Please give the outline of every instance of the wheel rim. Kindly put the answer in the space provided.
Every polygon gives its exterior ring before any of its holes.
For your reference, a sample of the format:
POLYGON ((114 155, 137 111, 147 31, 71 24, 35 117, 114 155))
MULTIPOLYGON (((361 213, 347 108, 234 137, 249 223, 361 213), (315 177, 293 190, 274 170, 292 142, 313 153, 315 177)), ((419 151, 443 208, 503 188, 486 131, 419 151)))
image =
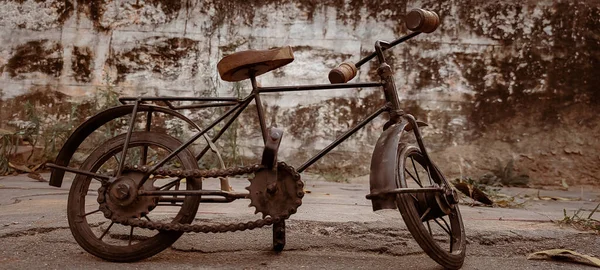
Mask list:
MULTIPOLYGON (((419 242, 420 246, 424 244, 435 253, 432 257, 439 263, 443 265, 439 260, 445 261, 444 257, 464 257, 465 245, 464 230, 458 206, 454 205, 449 214, 445 214, 440 208, 435 196, 431 193, 420 193, 418 194, 402 194, 398 196, 404 203, 404 208, 416 226, 419 231, 418 233, 425 243, 419 242)), ((444 186, 436 170, 427 165, 426 159, 417 148, 410 147, 402 157, 400 167, 404 171, 398 171, 399 187, 417 188, 421 187, 444 186)), ((438 200, 443 199, 439 193, 438 200)))
MULTIPOLYGON (((76 239, 86 250, 95 255, 110 260, 120 260, 110 256, 122 254, 125 259, 128 254, 140 254, 141 258, 151 256, 168 246, 182 234, 178 232, 155 231, 121 225, 105 219, 97 201, 98 196, 92 192, 97 191, 100 186, 100 182, 78 174, 73 183, 75 190, 70 191, 68 215, 70 226, 76 239)), ((133 133, 131 139, 127 153, 126 164, 145 165, 151 166, 156 161, 165 156, 180 144, 177 140, 165 134, 141 133, 133 133)), ((125 133, 109 140, 102 146, 94 150, 82 165, 81 169, 107 175, 113 174, 121 156, 125 133)), ((159 202, 155 209, 139 218, 154 221, 190 223, 195 216, 200 198, 188 196, 184 199, 180 197, 180 203, 171 203, 167 206, 159 202)), ((199 189, 195 181, 185 181, 184 185, 181 179, 157 179, 153 181, 155 187, 163 190, 186 189, 199 189)), ((182 169, 193 169, 198 167, 192 154, 184 151, 167 163, 164 167, 179 164, 182 169)), ((167 199, 176 199, 173 195, 167 199)))

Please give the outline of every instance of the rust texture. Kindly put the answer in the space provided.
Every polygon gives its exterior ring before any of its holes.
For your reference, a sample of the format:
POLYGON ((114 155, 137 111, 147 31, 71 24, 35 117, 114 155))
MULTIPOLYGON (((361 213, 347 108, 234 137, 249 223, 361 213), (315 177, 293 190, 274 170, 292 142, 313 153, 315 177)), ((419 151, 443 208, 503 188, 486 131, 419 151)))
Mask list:
POLYGON ((112 23, 113 18, 107 18, 106 13, 109 5, 112 5, 119 10, 129 10, 134 11, 143 9, 147 4, 161 9, 167 17, 167 21, 170 21, 176 18, 182 7, 182 1, 178 0, 157 0, 135 1, 122 1, 100 0, 76 0, 77 2, 78 16, 88 16, 93 23, 94 28, 98 31, 105 32, 113 29, 114 25, 112 23))
MULTIPOLYGON (((198 52, 197 45, 199 42, 188 38, 173 38, 153 37, 140 41, 140 45, 130 50, 112 55, 108 62, 115 66, 118 72, 117 82, 123 82, 127 74, 143 70, 151 71, 159 75, 162 80, 176 80, 181 73, 183 66, 181 60, 186 57, 195 57, 198 52)), ((191 67, 193 73, 197 72, 197 67, 194 63, 191 67)))
POLYGON ((81 82, 90 82, 92 73, 93 63, 93 53, 89 47, 81 47, 75 46, 73 49, 72 68, 74 73, 74 77, 76 81, 81 82))
POLYGON ((31 41, 16 47, 14 53, 8 61, 5 67, 5 71, 12 77, 25 73, 38 72, 44 73, 58 78, 61 74, 63 65, 62 52, 62 45, 58 43, 44 39, 44 40, 31 41))

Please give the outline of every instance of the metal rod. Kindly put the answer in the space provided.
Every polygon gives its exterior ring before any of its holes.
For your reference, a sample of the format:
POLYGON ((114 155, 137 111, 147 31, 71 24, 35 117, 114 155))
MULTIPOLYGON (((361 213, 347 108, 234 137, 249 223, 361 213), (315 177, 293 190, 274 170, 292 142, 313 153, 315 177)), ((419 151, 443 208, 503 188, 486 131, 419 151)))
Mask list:
POLYGON ((197 104, 178 106, 174 106, 172 109, 176 110, 191 109, 210 108, 215 107, 223 107, 236 105, 240 103, 241 102, 223 102, 219 103, 209 103, 197 104))
POLYGON ((121 159, 118 167, 116 176, 117 178, 121 176, 121 173, 124 166, 127 152, 129 144, 133 131, 137 112, 139 105, 140 101, 138 98, 135 103, 132 112, 126 137, 125 140, 122 151, 121 159))
POLYGON ((257 88, 258 92, 261 93, 282 92, 287 91, 296 91, 319 90, 344 89, 356 88, 360 88, 379 87, 383 86, 383 84, 378 82, 367 82, 363 83, 354 83, 332 84, 325 84, 307 85, 293 86, 269 87, 265 87, 257 88))
POLYGON ((137 195, 144 196, 174 196, 178 195, 189 196, 201 196, 205 195, 216 196, 221 196, 229 198, 248 198, 249 194, 247 193, 230 192, 218 190, 178 190, 180 191, 170 190, 165 191, 163 190, 139 190, 137 195))
POLYGON ((389 43, 379 40, 375 42, 375 53, 377 56, 379 63, 385 63, 385 57, 383 53, 388 47, 389 49, 389 43))
POLYGON ((165 97, 122 97, 118 99, 122 103, 129 101, 134 101, 139 99, 141 101, 239 101, 238 97, 182 97, 169 96, 165 97))
MULTIPOLYGON (((414 37, 420 34, 422 32, 413 32, 398 39, 390 43, 388 48, 384 48, 387 49, 393 47, 414 37)), ((373 52, 356 63, 355 66, 358 68, 376 56, 377 56, 377 52, 373 52)))
POLYGON ((401 194, 408 193, 412 194, 416 193, 420 193, 443 192, 443 189, 438 187, 425 187, 423 188, 399 188, 385 191, 377 192, 372 193, 367 195, 366 196, 367 199, 372 199, 378 197, 394 194, 401 194))
MULTIPOLYGON (((201 202, 204 203, 227 203, 232 202, 237 199, 240 199, 238 198, 211 198, 201 197, 201 202)), ((161 197, 163 196, 159 197, 159 204, 160 202, 164 202, 175 203, 184 202, 185 198, 161 197)))
POLYGON ((108 232, 114 224, 116 222, 112 221, 110 225, 107 228, 102 234, 99 238, 99 240, 103 240, 102 239, 108 232))
MULTIPOLYGON (((214 143, 226 132, 229 127, 245 109, 249 104, 255 96, 256 95, 250 95, 241 103, 236 106, 239 109, 235 113, 225 124, 217 134, 213 137, 211 141, 214 143)), ((196 156, 196 160, 200 160, 206 153, 210 148, 210 144, 204 147, 204 149, 196 156)))
POLYGON ((422 183, 419 181, 421 180, 417 181, 417 180, 408 170, 407 168, 404 168, 405 172, 412 178, 414 179, 412 180, 415 180, 420 187, 423 187, 422 183))
POLYGON ((92 211, 88 213, 86 213, 82 216, 80 214, 80 217, 86 217, 87 216, 95 213, 100 211, 100 209, 99 209, 92 211))
POLYGON ((266 140, 268 135, 267 133, 267 129, 265 120, 264 115, 265 115, 264 110, 260 97, 260 93, 255 94, 255 103, 257 107, 257 111, 259 122, 260 128, 262 133, 263 141, 264 145, 266 145, 266 140))
POLYGON ((299 167, 297 171, 301 173, 302 172, 315 162, 321 158, 330 151, 357 131, 378 116, 383 112, 388 110, 388 107, 384 105, 361 122, 357 125, 343 134, 321 151, 299 167))
POLYGON ((95 178, 106 180, 110 180, 111 177, 94 173, 77 169, 68 167, 61 166, 51 163, 47 163, 46 166, 50 168, 55 169, 61 170, 77 174, 80 174, 95 178))
POLYGON ((239 198, 206 198, 202 197, 200 201, 202 202, 200 203, 229 203, 234 201, 239 198))
MULTIPOLYGON (((149 132, 151 128, 152 114, 152 110, 149 110, 147 113, 146 124, 145 131, 148 132, 149 132)), ((148 149, 148 145, 145 145, 143 146, 142 161, 141 165, 146 165, 147 161, 148 149)))

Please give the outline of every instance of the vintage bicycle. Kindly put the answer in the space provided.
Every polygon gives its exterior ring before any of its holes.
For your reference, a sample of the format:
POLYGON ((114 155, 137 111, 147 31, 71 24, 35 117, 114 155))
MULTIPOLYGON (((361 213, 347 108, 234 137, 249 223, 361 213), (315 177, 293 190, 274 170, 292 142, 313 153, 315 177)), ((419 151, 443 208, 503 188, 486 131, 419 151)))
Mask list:
POLYGON ((385 51, 422 33, 432 33, 439 25, 439 16, 433 12, 415 8, 405 16, 405 24, 411 33, 392 42, 376 41, 374 52, 355 63, 344 62, 329 73, 330 84, 272 87, 260 87, 255 77, 293 62, 291 47, 262 50, 241 51, 224 57, 217 65, 220 76, 225 81, 236 82, 249 79, 252 85, 252 92, 244 98, 232 97, 123 97, 119 99, 122 104, 105 110, 91 117, 79 126, 68 139, 57 156, 54 164, 47 164, 52 170, 50 186, 61 187, 66 171, 75 174, 68 198, 67 215, 70 229, 77 242, 88 252, 103 259, 120 262, 135 261, 150 257, 170 246, 185 232, 221 233, 252 229, 272 225, 273 233, 273 250, 282 251, 285 245, 285 220, 295 213, 302 202, 304 191, 300 175, 306 169, 358 130, 383 113, 390 114, 373 152, 370 168, 370 192, 366 197, 372 201, 373 210, 398 209, 408 229, 422 249, 435 261, 446 268, 461 268, 465 257, 466 238, 456 192, 430 158, 422 138, 420 127, 428 125, 402 110, 391 67, 386 60, 385 51), (264 110, 261 100, 261 93, 381 87, 386 103, 296 169, 276 159, 283 133, 281 129, 266 127, 264 110), (248 166, 225 168, 222 161, 220 169, 200 170, 198 162, 209 150, 218 153, 214 144, 253 101, 255 105, 264 144, 262 162, 248 166), (206 222, 192 225, 200 203, 229 203, 239 199, 249 199, 256 212, 262 214, 261 219, 246 222, 221 224, 206 222), (90 134, 115 119, 128 116, 127 131, 111 138, 95 148, 78 168, 71 167, 74 154, 90 134), (184 142, 161 131, 152 130, 153 117, 160 114, 183 120, 198 131, 184 142), (225 106, 226 111, 205 127, 201 127, 179 111, 225 106), (378 58, 380 82, 347 83, 357 75, 357 69, 374 58, 378 58), (235 192, 229 188, 228 177, 251 175, 248 192, 235 192), (203 189, 203 180, 218 177, 221 181, 221 189, 203 189), (190 145, 203 137, 208 144, 195 155, 190 145), (416 145, 404 138, 414 133, 416 145), (221 128, 208 135, 219 123, 224 123, 221 128), (191 103, 185 105, 173 105, 182 101, 191 103))

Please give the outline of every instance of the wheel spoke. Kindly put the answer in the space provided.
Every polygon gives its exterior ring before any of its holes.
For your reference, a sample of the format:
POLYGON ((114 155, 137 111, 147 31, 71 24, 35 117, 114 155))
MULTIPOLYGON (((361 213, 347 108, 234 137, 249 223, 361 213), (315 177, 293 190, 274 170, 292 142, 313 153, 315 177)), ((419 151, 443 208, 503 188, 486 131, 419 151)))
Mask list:
POLYGON ((81 217, 85 217, 89 215, 93 214, 100 211, 100 209, 96 209, 98 210, 95 210, 91 212, 87 213, 83 215, 81 215, 81 217))
POLYGON ((411 155, 410 159, 411 157, 411 162, 413 166, 413 168, 417 177, 419 185, 422 187, 422 186, 418 171, 417 171, 415 163, 413 158, 411 155))
POLYGON ((434 186, 433 185, 433 182, 431 177, 430 166, 427 166, 426 171, 427 171, 428 179, 430 183, 430 185, 434 186))
POLYGON ((427 227, 429 232, 432 237, 433 235, 430 225, 429 220, 425 223, 427 223, 427 227))
POLYGON ((431 211, 431 207, 428 207, 428 208, 423 214, 420 218, 421 221, 423 221, 427 214, 431 211))
POLYGON ((421 187, 423 187, 420 181, 418 181, 405 167, 405 172, 421 187))
POLYGON ((118 165, 120 162, 120 161, 118 157, 116 156, 118 155, 113 155, 113 157, 117 163, 118 165))
POLYGON ((152 222, 152 220, 146 215, 144 215, 144 219, 145 217, 148 221, 152 222))
POLYGON ((114 220, 107 228, 99 238, 99 240, 103 240, 102 239, 108 232, 114 224, 114 220))
POLYGON ((452 234, 450 236, 450 243, 449 252, 452 253, 454 244, 454 238, 452 234))
POLYGON ((160 190, 167 190, 178 184, 182 179, 183 178, 179 178, 177 179, 172 181, 164 185, 157 189, 160 190))
MULTIPOLYGON (((450 253, 452 252, 454 243, 454 238, 453 234, 454 233, 450 233, 450 250, 449 248, 450 253)), ((445 225, 448 229, 451 232, 452 231, 451 228, 444 218, 443 217, 441 218, 445 225)))
MULTIPOLYGON (((448 232, 451 232, 452 231, 451 228, 444 218, 442 217, 443 218, 439 218, 441 219, 448 230, 448 232)), ((450 233, 451 238, 452 237, 452 233, 450 233)))
POLYGON ((149 146, 145 145, 143 147, 141 161, 140 160, 140 165, 143 166, 147 164, 148 147, 149 146))
MULTIPOLYGON (((449 235, 451 235, 450 231, 440 223, 437 219, 438 218, 434 219, 433 219, 440 227, 441 228, 449 235)), ((442 219, 443 221, 443 218, 442 219)), ((445 223, 445 220, 444 221, 445 223)))

